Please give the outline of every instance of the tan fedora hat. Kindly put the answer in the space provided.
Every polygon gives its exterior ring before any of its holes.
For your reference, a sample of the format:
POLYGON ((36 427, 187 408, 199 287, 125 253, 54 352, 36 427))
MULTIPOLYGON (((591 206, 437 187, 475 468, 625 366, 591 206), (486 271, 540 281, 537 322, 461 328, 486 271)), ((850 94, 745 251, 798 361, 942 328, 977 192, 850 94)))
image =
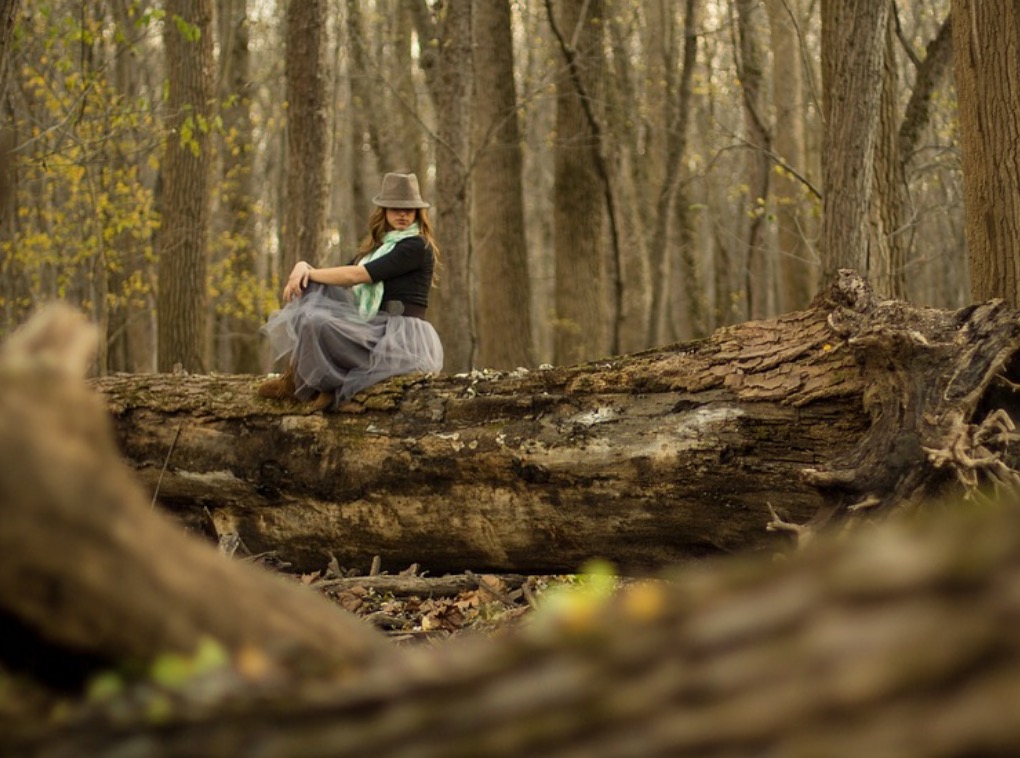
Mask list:
POLYGON ((416 209, 429 208, 430 204, 421 198, 418 180, 415 174, 387 173, 383 178, 380 193, 371 201, 376 205, 383 208, 404 209, 416 209))

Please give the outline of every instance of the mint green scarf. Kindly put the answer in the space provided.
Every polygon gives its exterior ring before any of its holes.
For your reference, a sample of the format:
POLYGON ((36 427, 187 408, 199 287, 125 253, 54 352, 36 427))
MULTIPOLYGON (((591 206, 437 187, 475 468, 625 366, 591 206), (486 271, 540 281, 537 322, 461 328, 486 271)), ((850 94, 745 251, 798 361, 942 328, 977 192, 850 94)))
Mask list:
MULTIPOLYGON (((366 320, 371 319, 379 310, 382 300, 384 288, 384 282, 380 281, 369 284, 357 284, 352 287, 352 293, 362 318, 366 320)), ((390 252, 400 240, 419 235, 419 224, 415 222, 402 231, 392 230, 385 235, 380 246, 359 261, 361 266, 390 252)))

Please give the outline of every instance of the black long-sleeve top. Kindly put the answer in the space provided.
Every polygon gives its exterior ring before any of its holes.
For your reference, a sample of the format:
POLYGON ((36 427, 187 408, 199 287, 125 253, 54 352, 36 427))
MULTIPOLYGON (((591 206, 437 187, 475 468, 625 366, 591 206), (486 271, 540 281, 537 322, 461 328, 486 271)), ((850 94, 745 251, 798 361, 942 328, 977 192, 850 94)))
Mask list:
POLYGON ((434 264, 433 252, 422 236, 414 236, 399 241, 390 252, 365 264, 373 283, 382 281, 384 285, 383 301, 397 300, 427 307, 432 280, 434 264))

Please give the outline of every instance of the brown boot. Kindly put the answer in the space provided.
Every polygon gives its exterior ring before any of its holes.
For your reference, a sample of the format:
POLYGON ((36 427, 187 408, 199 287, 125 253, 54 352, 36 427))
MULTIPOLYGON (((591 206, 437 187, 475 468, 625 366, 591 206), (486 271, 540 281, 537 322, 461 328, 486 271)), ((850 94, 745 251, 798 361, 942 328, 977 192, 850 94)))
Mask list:
POLYGON ((294 376, 294 370, 291 365, 281 376, 264 381, 257 389, 257 393, 260 397, 277 400, 293 399, 296 388, 294 376))
POLYGON ((329 410, 333 406, 335 399, 335 392, 319 392, 317 396, 311 401, 311 408, 312 412, 329 410))

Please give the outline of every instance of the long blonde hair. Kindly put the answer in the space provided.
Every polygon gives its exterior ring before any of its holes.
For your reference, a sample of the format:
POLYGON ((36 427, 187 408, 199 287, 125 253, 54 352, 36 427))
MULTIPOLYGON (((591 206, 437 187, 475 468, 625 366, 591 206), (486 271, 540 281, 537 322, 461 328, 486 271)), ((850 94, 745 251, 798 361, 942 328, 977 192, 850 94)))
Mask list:
MULTIPOLYGON (((385 208, 375 207, 369 219, 369 233, 361 242, 354 262, 356 263, 382 244, 385 234, 393 229, 386 221, 385 208)), ((433 270, 433 285, 437 281, 440 262, 440 249, 434 238, 431 225, 426 209, 416 209, 416 221, 419 226, 419 236, 423 237, 427 245, 431 248, 435 264, 433 270)))

